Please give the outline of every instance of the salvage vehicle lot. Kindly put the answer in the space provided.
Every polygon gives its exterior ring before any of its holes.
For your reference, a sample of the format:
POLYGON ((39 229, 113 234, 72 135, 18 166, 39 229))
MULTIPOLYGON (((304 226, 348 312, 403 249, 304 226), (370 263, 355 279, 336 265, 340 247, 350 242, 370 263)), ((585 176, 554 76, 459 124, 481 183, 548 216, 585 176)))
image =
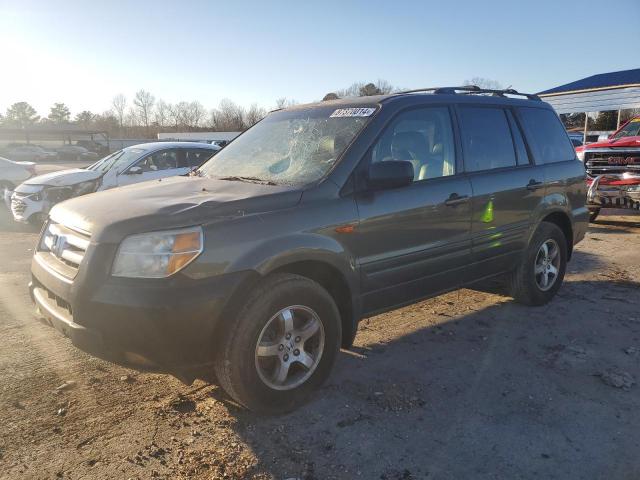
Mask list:
POLYGON ((38 234, 11 222, 4 210, 0 219, 0 330, 3 340, 0 365, 0 478, 238 478, 273 479, 564 478, 639 478, 640 370, 640 217, 602 216, 576 250, 559 296, 543 308, 517 306, 494 285, 455 292, 361 322, 353 351, 343 351, 330 378, 313 401, 288 416, 260 417, 236 407, 217 386, 200 381, 188 387, 165 375, 137 373, 84 355, 52 329, 36 322, 26 288, 31 253, 38 234))

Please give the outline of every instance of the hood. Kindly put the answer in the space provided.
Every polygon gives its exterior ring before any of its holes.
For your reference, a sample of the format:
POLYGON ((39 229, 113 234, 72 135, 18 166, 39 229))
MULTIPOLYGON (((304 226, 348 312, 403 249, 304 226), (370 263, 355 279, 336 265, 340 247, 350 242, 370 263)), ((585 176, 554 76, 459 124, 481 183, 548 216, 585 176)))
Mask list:
POLYGON ((640 148, 640 136, 630 136, 628 137, 623 137, 619 139, 608 139, 604 141, 587 144, 576 148, 577 151, 581 151, 586 149, 599 148, 630 148, 628 147, 640 148))
POLYGON ((197 177, 179 176, 141 183, 91 194, 68 200, 57 205, 51 210, 50 215, 53 220, 90 233, 95 242, 120 242, 126 235, 195 225, 203 225, 225 218, 242 216, 293 207, 300 201, 302 191, 293 187, 264 185, 237 181, 228 181, 197 177))
POLYGON ((26 185, 38 185, 53 186, 57 187, 74 185, 81 182, 95 180, 101 176, 101 172, 85 169, 70 169, 66 170, 61 170, 33 177, 23 183, 26 185))

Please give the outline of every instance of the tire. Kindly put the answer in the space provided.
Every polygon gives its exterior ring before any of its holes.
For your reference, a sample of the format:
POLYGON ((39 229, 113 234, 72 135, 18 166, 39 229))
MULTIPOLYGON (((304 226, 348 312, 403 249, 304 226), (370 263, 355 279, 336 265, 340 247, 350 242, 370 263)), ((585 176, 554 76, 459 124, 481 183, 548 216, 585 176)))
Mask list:
POLYGON ((589 222, 592 223, 596 220, 600 212, 600 208, 595 209, 589 210, 589 222))
POLYGON ((47 215, 43 213, 35 213, 29 217, 27 221, 28 221, 29 225, 30 225, 35 228, 41 228, 47 218, 47 215))
POLYGON ((221 387, 235 400, 248 409, 258 413, 279 414, 288 412, 303 404, 329 376, 341 344, 341 324, 338 309, 329 293, 314 281, 301 276, 289 274, 274 274, 267 277, 254 288, 236 317, 223 334, 214 363, 215 372, 221 387), (278 383, 278 373, 282 370, 287 356, 290 358, 283 383, 278 383), (317 332, 304 341, 297 333, 305 337, 313 328, 301 328, 310 325, 318 324, 317 332), (315 359, 312 368, 304 368, 300 361, 303 357, 310 364, 310 359, 315 359), (286 325, 294 325, 291 338, 286 339, 286 325), (291 318, 291 323, 286 323, 284 318, 291 318), (271 334, 269 341, 264 340, 271 334))
POLYGON ((567 255, 567 241, 563 232, 556 224, 542 221, 531 239, 520 264, 509 276, 508 286, 511 296, 519 303, 532 306, 539 306, 548 303, 555 295, 561 286, 566 271, 567 255), (551 282, 551 268, 545 273, 536 273, 536 268, 544 270, 547 266, 544 261, 544 254, 543 245, 547 246, 548 251, 553 251, 553 245, 557 246, 557 262, 556 257, 548 263, 558 271, 551 282), (540 284, 545 282, 543 276, 547 276, 547 283, 546 287, 540 284))

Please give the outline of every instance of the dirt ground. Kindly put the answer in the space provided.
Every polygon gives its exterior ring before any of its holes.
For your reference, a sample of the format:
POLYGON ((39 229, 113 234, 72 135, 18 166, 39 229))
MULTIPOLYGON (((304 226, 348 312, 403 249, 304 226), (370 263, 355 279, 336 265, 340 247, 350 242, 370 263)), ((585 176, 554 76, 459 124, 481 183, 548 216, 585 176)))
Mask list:
POLYGON ((564 285, 555 300, 545 307, 525 308, 498 294, 474 290, 458 291, 362 322, 353 351, 343 351, 329 380, 312 402, 287 416, 261 417, 237 408, 218 387, 200 382, 187 387, 170 376, 137 373, 93 358, 77 350, 55 330, 36 322, 26 288, 30 258, 37 234, 11 224, 3 212, 0 225, 0 478, 5 479, 339 479, 640 479, 640 217, 603 216, 576 250, 564 285))

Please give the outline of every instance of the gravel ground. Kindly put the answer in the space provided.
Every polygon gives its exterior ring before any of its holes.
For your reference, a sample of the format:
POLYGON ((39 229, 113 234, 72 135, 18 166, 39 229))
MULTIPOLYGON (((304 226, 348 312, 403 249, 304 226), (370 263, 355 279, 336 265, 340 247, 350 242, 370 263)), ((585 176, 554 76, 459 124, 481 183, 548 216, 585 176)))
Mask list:
POLYGON ((635 479, 640 478, 640 316, 640 217, 603 216, 576 250, 564 285, 556 299, 545 307, 530 308, 517 305, 489 284, 481 290, 461 290, 362 322, 352 351, 342 351, 332 376, 313 401, 293 413, 278 417, 261 417, 237 408, 217 386, 199 382, 186 386, 170 376, 139 373, 106 363, 80 352, 54 330, 36 322, 26 288, 30 258, 37 234, 12 223, 1 213, 0 224, 0 406, 0 478, 67 479, 382 479, 635 479))

